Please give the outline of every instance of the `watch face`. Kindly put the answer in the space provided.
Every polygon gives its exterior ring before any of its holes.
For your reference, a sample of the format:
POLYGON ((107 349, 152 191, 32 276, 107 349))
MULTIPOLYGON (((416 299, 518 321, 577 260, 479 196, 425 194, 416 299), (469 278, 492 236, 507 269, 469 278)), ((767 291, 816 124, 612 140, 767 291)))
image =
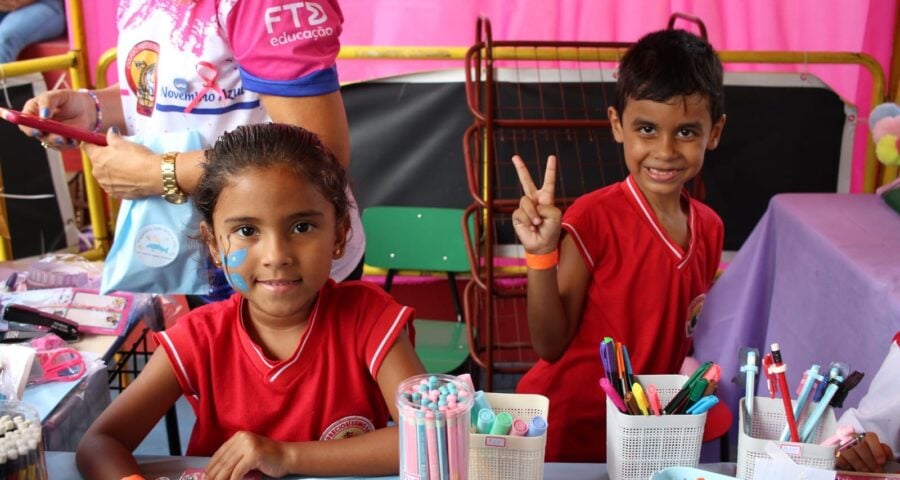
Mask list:
POLYGON ((167 201, 173 204, 183 204, 186 200, 186 196, 182 194, 178 193, 173 193, 169 194, 163 195, 163 198, 167 201))

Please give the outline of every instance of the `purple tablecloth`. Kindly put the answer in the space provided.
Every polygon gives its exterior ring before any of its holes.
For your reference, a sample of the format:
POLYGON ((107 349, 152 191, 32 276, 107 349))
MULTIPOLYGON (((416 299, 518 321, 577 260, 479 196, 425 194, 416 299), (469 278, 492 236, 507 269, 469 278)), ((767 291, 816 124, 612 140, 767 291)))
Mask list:
MULTIPOLYGON (((867 375, 847 399, 844 406, 855 406, 886 355, 893 335, 900 329, 900 216, 875 195, 825 194, 783 194, 773 197, 766 213, 708 295, 695 332, 696 358, 701 361, 714 360, 722 366, 719 394, 737 416, 737 402, 744 392, 729 380, 739 372, 738 351, 741 346, 755 346, 764 355, 772 342, 780 342, 791 390, 801 381, 803 371, 815 363, 826 369, 831 361, 842 361, 867 375)), ((765 382, 757 382, 756 395, 767 395, 765 382)))

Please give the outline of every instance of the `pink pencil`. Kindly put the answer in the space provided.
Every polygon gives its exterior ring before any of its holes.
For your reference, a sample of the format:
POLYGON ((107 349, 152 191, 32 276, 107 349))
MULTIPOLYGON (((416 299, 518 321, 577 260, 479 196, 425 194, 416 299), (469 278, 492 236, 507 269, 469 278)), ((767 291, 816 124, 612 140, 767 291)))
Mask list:
POLYGON ((457 429, 456 425, 457 421, 456 415, 455 401, 452 406, 446 407, 441 407, 441 411, 445 413, 447 424, 447 443, 450 480, 456 480, 459 478, 457 464, 457 429))
POLYGON ((417 444, 415 418, 415 413, 412 408, 404 407, 405 412, 401 416, 404 420, 403 424, 404 446, 405 471, 409 473, 418 473, 417 444))
POLYGON ((430 410, 426 412, 426 428, 429 469, 429 476, 430 480, 440 480, 440 466, 438 460, 438 451, 436 433, 436 429, 434 413, 430 410))

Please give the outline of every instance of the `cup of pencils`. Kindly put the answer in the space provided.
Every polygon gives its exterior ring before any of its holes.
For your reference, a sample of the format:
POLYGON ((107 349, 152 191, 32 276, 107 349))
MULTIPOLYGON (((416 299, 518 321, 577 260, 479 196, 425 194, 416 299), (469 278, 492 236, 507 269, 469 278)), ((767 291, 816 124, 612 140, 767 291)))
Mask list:
POLYGON ((448 478, 464 480, 468 479, 470 414, 474 399, 474 393, 468 384, 454 376, 439 374, 423 374, 411 377, 403 381, 398 388, 397 403, 400 418, 398 424, 400 431, 400 478, 448 478))
POLYGON ((0 475, 6 479, 47 479, 46 463, 41 434, 41 424, 37 411, 32 407, 19 401, 5 401, 0 403, 0 475))

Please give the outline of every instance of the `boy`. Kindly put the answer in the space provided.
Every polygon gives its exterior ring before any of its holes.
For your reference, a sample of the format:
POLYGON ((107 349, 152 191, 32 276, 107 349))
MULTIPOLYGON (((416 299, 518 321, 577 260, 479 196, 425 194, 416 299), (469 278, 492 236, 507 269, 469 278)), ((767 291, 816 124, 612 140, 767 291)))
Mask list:
POLYGON ((705 152, 717 146, 725 123, 722 66, 710 44, 683 30, 663 30, 646 35, 625 54, 618 71, 616 106, 607 109, 615 140, 622 144, 629 175, 625 180, 582 196, 563 215, 554 205, 555 157, 549 157, 543 187, 537 189, 520 157, 512 157, 525 193, 513 217, 515 231, 526 251, 528 270, 528 322, 533 345, 541 359, 520 381, 517 392, 544 394, 551 402, 546 459, 552 462, 605 462, 605 399, 597 381, 604 376, 598 348, 606 335, 628 347, 635 374, 669 374, 678 372, 691 346, 692 323, 719 265, 724 235, 721 219, 708 207, 688 196, 683 186, 701 170, 705 152))

